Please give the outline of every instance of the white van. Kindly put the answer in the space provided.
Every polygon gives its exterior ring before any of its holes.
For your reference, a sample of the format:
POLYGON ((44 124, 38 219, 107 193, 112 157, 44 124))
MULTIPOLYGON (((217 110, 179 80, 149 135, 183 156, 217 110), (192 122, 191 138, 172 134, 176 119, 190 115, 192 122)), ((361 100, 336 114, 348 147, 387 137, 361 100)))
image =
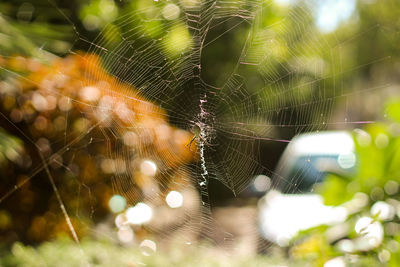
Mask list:
POLYGON ((345 173, 350 173, 355 170, 356 162, 355 147, 352 135, 348 132, 342 131, 328 131, 324 132, 301 134, 294 138, 285 150, 272 177, 272 188, 258 201, 258 222, 260 234, 263 239, 281 246, 287 246, 289 242, 299 231, 323 224, 335 224, 344 221, 347 216, 346 208, 328 206, 324 205, 321 197, 313 192, 315 184, 321 182, 328 172, 345 173))

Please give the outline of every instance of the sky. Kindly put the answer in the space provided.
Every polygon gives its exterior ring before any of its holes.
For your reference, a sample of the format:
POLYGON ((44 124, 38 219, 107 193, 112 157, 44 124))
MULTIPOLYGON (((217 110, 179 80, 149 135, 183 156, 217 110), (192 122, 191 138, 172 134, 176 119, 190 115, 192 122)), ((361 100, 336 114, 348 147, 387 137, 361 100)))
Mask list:
MULTIPOLYGON (((347 20, 354 14, 356 6, 356 0, 315 0, 316 6, 315 12, 316 18, 316 24, 321 32, 328 33, 334 31, 341 23, 347 20)), ((281 5, 289 5, 294 3, 299 0, 275 0, 275 2, 281 5)))

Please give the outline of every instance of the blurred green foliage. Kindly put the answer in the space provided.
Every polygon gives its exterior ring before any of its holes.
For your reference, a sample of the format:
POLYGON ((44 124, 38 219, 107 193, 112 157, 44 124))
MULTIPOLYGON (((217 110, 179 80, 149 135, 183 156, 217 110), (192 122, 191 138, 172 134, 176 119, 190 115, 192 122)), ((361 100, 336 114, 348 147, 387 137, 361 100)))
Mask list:
POLYGON ((388 192, 392 192, 390 188, 392 187, 396 188, 396 183, 400 182, 399 180, 400 174, 400 124, 399 116, 400 102, 393 102, 388 104, 386 111, 387 117, 393 120, 386 123, 374 123, 367 127, 364 131, 360 130, 356 132, 355 139, 358 162, 358 171, 353 177, 345 177, 333 174, 328 176, 320 190, 325 199, 325 203, 329 205, 339 205, 353 198, 355 193, 360 192, 366 193, 375 201, 382 200, 385 196, 384 191, 386 186, 388 192))
POLYGON ((2 128, 0 128, 0 167, 4 169, 6 166, 8 162, 18 163, 22 160, 21 156, 24 152, 22 141, 16 137, 9 134, 2 128))
MULTIPOLYGON (((198 267, 225 267, 254 266, 276 266, 280 264, 286 264, 286 260, 278 256, 268 257, 249 255, 230 255, 222 251, 218 251, 209 245, 180 247, 172 246, 168 253, 162 252, 157 252, 147 257, 139 248, 123 247, 114 244, 107 241, 83 240, 80 246, 76 246, 71 240, 59 239, 61 240, 50 242, 46 242, 35 248, 18 243, 14 244, 10 253, 4 253, 0 259, 0 266, 8 267, 12 267, 66 266, 70 267, 90 266, 112 267, 115 266, 147 266, 184 267, 189 266, 198 267)), ((304 261, 290 265, 296 267, 304 266, 304 261)))
MULTIPOLYGON (((21 55, 28 56, 32 56, 40 58, 50 53, 61 54, 66 54, 72 46, 73 37, 73 30, 71 25, 60 19, 60 13, 54 12, 54 8, 49 1, 38 0, 33 2, 21 1, 0 1, 0 46, 1 56, 21 55)), ((63 8, 59 10, 63 13, 63 8)))
POLYGON ((356 145, 357 163, 357 170, 352 176, 344 176, 337 174, 330 174, 317 189, 327 205, 339 205, 347 209, 348 215, 346 221, 337 225, 321 226, 302 232, 294 241, 292 253, 295 257, 306 258, 313 261, 316 266, 321 266, 327 261, 335 257, 340 257, 351 266, 400 266, 400 252, 399 248, 400 234, 400 193, 399 189, 400 177, 400 121, 399 116, 400 100, 393 99, 387 104, 384 114, 387 120, 383 122, 375 123, 368 126, 363 130, 355 130, 354 139, 356 145))

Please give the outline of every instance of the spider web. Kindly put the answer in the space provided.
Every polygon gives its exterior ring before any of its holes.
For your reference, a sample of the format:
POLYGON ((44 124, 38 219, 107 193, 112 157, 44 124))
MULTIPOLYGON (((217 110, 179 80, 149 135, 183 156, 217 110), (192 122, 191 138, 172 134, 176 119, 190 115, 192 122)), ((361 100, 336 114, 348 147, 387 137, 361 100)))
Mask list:
MULTIPOLYGON (((113 102, 95 100, 85 108, 82 117, 100 113, 98 123, 92 125, 81 135, 63 145, 57 153, 44 154, 40 164, 33 172, 46 171, 74 238, 78 239, 52 175, 47 167, 55 155, 62 155, 71 149, 77 153, 85 147, 81 140, 106 143, 108 159, 102 159, 104 169, 111 168, 115 174, 111 178, 114 191, 127 199, 128 205, 136 205, 138 197, 156 209, 169 190, 187 190, 193 194, 197 203, 176 214, 180 221, 169 226, 168 231, 161 231, 156 224, 149 227, 162 236, 168 236, 167 232, 189 229, 192 233, 200 232, 211 237, 214 224, 211 210, 209 190, 210 181, 219 181, 235 195, 245 191, 253 175, 262 174, 272 177, 274 173, 262 160, 268 152, 263 148, 272 143, 288 143, 291 137, 302 132, 325 130, 334 124, 339 128, 345 128, 344 124, 363 123, 350 121, 346 112, 340 121, 332 122, 333 105, 351 95, 362 93, 346 91, 341 80, 334 78, 343 73, 350 75, 354 70, 341 70, 342 58, 335 58, 335 52, 341 49, 341 44, 327 45, 310 22, 312 18, 312 7, 299 2, 273 23, 264 21, 273 9, 270 1, 187 0, 178 2, 150 1, 145 8, 121 15, 104 29, 94 40, 89 40, 72 24, 76 34, 76 46, 99 56, 101 63, 95 58, 84 58, 88 67, 85 74, 89 82, 83 85, 87 88, 97 88, 101 93, 135 108, 133 113, 127 112, 126 106, 118 106, 113 102), (180 133, 185 136, 185 153, 194 154, 195 160, 187 161, 178 159, 173 152, 161 151, 147 144, 156 140, 160 145, 169 148, 174 137, 170 128, 160 127, 153 132, 154 126, 137 120, 146 113, 157 118, 151 123, 158 123, 165 126, 167 122, 182 131, 173 131, 176 135, 180 133), (132 172, 140 168, 137 159, 150 159, 156 163, 158 185, 151 184, 149 191, 133 189, 132 172), (133 152, 128 148, 120 145, 126 133, 133 133, 139 148, 133 152), (317 59, 316 55, 329 59, 335 68, 325 71, 323 61, 317 59), (109 116, 112 111, 125 117, 126 124, 109 116), (239 54, 230 53, 230 45, 241 47, 239 54), (106 75, 112 75, 111 84, 99 84, 99 80, 107 80, 106 75), (224 52, 225 40, 235 40, 235 44, 227 44, 224 52), (104 73, 98 68, 100 63, 109 73, 104 73), (288 63, 282 59, 288 55, 293 59, 288 63), (137 92, 132 92, 126 85, 134 87, 137 92), (215 56, 215 49, 222 50, 215 56), (226 60, 233 64, 222 64, 226 60)), ((60 92, 59 96, 66 96, 73 102, 80 102, 79 97, 60 92)), ((292 181, 284 186, 295 192, 297 181, 292 181)), ((179 239, 190 242, 187 232, 183 231, 179 239)), ((71 129, 65 124, 65 136, 74 135, 71 129)), ((6 194, 3 199, 24 185, 20 182, 17 187, 6 194)), ((90 194, 92 190, 80 181, 81 187, 90 194)), ((81 53, 72 48, 70 54, 80 57, 81 53)), ((224 242, 230 239, 226 232, 224 242)), ((70 166, 63 166, 72 173, 70 166)), ((285 177, 277 177, 284 182, 285 177)), ((63 16, 62 10, 55 7, 63 16)), ((376 90, 382 87, 375 87, 370 90, 376 90)))

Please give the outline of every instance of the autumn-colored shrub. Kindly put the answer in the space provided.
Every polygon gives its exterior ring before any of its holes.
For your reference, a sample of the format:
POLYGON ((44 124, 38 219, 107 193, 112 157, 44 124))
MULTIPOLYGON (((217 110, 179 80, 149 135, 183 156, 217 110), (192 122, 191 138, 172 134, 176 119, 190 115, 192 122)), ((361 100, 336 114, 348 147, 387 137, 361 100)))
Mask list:
POLYGON ((10 242, 15 240, 30 241, 40 241, 50 239, 61 233, 69 232, 67 222, 61 211, 61 205, 51 184, 53 180, 75 228, 79 236, 87 233, 91 224, 104 219, 110 211, 108 203, 112 195, 119 194, 126 198, 128 205, 133 205, 139 201, 147 200, 159 206, 167 191, 190 183, 190 178, 182 168, 197 157, 187 146, 194 136, 190 133, 169 125, 165 111, 147 100, 133 87, 118 80, 104 70, 98 57, 91 54, 76 54, 63 58, 55 58, 49 62, 43 63, 31 58, 15 57, 1 59, 0 86, 0 125, 10 136, 14 136, 19 148, 11 148, 3 153, 0 176, 0 239, 10 242))

